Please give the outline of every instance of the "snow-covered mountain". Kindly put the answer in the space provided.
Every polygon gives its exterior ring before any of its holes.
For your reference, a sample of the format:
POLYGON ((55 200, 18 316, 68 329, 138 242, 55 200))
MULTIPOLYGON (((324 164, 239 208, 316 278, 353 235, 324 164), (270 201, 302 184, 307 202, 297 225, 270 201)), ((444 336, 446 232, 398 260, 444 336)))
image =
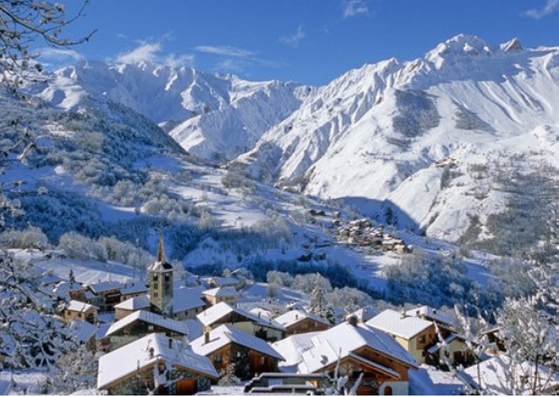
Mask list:
POLYGON ((218 163, 231 161, 254 178, 309 195, 344 200, 372 216, 384 217, 388 207, 396 213, 400 226, 424 230, 430 235, 455 241, 473 226, 471 219, 481 222, 481 233, 490 237, 491 231, 482 229, 489 215, 504 210, 507 196, 495 188, 494 181, 480 179, 478 169, 482 167, 495 168, 506 162, 509 170, 526 162, 546 162, 557 168, 557 145, 559 126, 559 111, 555 104, 559 95, 559 47, 525 49, 516 38, 501 45, 490 45, 478 37, 459 35, 440 44, 422 58, 405 62, 392 59, 349 71, 325 86, 316 88, 278 82, 248 82, 231 75, 217 75, 188 68, 173 68, 144 63, 133 65, 109 65, 97 62, 84 62, 55 72, 47 82, 32 88, 33 92, 62 108, 77 108, 89 97, 105 97, 129 107, 155 121, 189 152, 218 163), (522 157, 524 161, 515 163, 509 159, 522 157))
POLYGON ((103 97, 127 106, 157 123, 188 151, 208 159, 223 161, 230 160, 251 149, 265 131, 274 126, 299 107, 303 98, 312 92, 311 88, 303 87, 293 83, 284 83, 276 81, 249 82, 232 75, 223 75, 201 72, 191 68, 162 66, 147 62, 112 65, 96 61, 82 61, 73 66, 56 71, 43 83, 29 88, 32 92, 63 109, 74 109, 82 105, 85 99, 91 96, 98 98, 103 97))
POLYGON ((307 98, 298 110, 265 134, 254 149, 238 159, 253 177, 270 181, 282 186, 324 198, 344 198, 372 214, 381 214, 389 204, 399 212, 401 225, 418 227, 437 237, 456 240, 467 231, 472 217, 484 216, 502 209, 504 196, 492 190, 483 200, 476 199, 472 193, 477 181, 472 177, 471 168, 491 161, 506 162, 514 155, 525 154, 527 160, 544 161, 558 166, 559 112, 556 102, 559 97, 559 47, 524 49, 517 39, 494 47, 476 37, 459 35, 439 45, 422 58, 407 63, 392 59, 348 72, 307 98))

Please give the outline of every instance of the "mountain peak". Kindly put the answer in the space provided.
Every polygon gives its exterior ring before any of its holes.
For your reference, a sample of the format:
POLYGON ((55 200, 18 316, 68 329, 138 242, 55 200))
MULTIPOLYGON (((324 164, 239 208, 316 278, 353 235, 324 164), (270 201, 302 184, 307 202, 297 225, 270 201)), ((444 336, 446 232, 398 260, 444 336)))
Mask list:
POLYGON ((519 52, 523 51, 523 48, 521 43, 519 39, 518 38, 514 38, 509 41, 500 45, 500 49, 504 52, 519 52))
POLYGON ((440 43, 437 47, 426 54, 426 60, 439 65, 446 59, 458 56, 476 56, 484 54, 488 55, 492 53, 491 47, 482 39, 476 36, 461 34, 459 34, 447 40, 443 43, 440 43))

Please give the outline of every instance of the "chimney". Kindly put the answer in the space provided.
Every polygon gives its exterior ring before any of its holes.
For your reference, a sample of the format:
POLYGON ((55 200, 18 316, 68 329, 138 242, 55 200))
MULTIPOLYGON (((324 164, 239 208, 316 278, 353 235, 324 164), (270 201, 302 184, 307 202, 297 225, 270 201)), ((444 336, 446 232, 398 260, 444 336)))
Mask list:
POLYGON ((403 310, 401 310, 400 313, 400 318, 402 319, 406 318, 406 312, 403 310))
POLYGON ((154 349, 155 348, 151 347, 149 349, 149 358, 152 359, 154 358, 154 349))
POLYGON ((209 331, 205 331, 204 334, 204 343, 207 344, 210 342, 210 333, 209 331))
POLYGON ((356 327, 357 325, 357 321, 358 323, 357 317, 354 315, 353 315, 348 318, 348 323, 353 326, 356 327))

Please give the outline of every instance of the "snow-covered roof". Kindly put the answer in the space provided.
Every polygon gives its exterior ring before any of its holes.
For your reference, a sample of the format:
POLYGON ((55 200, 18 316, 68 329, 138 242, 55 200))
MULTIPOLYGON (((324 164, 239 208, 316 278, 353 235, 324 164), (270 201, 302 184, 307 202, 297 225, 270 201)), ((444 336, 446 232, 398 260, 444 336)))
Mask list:
POLYGON ((82 284, 75 282, 69 282, 63 281, 59 283, 58 283, 54 289, 53 291, 58 295, 71 292, 80 291, 84 290, 85 288, 82 284))
POLYGON ((238 279, 233 277, 213 277, 208 280, 208 281, 219 287, 233 286, 238 284, 241 280, 238 279))
POLYGON ((193 350, 197 353, 205 356, 219 349, 232 343, 243 346, 247 348, 261 353, 279 360, 283 360, 283 356, 276 351, 270 344, 259 338, 237 329, 226 325, 223 325, 211 331, 209 335, 210 342, 205 344, 205 334, 195 340, 191 343, 193 350))
POLYGON ((205 295, 217 297, 230 297, 237 296, 237 292, 235 288, 231 287, 219 287, 207 290, 206 290, 202 293, 205 295))
POLYGON ((369 320, 378 314, 377 310, 370 307, 364 307, 366 308, 361 308, 352 313, 345 316, 346 321, 347 320, 351 317, 356 317, 358 321, 363 323, 369 320))
POLYGON ((145 285, 141 284, 133 284, 135 285, 128 286, 122 289, 121 290, 121 295, 127 295, 134 294, 143 293, 148 291, 148 289, 145 285))
POLYGON ((330 325, 328 321, 314 314, 301 310, 291 310, 273 319, 281 325, 287 328, 304 320, 309 318, 315 321, 326 325, 330 325))
POLYGON ((295 371, 301 373, 313 373, 336 362, 339 358, 344 359, 364 347, 368 347, 405 364, 412 367, 417 366, 413 356, 400 345, 394 338, 383 332, 365 325, 354 326, 347 323, 342 323, 326 331, 314 333, 310 336, 300 335, 295 335, 273 344, 277 351, 288 358, 287 363, 281 365, 283 371, 295 371))
POLYGON ((99 297, 91 291, 85 291, 84 296, 85 299, 88 300, 93 300, 99 297))
POLYGON ((430 347, 427 351, 432 354, 437 352, 438 351, 445 345, 447 345, 451 343, 455 340, 464 340, 464 338, 457 334, 452 333, 447 337, 445 338, 443 343, 438 343, 430 347))
POLYGON ((272 317, 272 312, 269 310, 259 307, 255 307, 251 309, 250 308, 249 312, 254 315, 258 317, 263 317, 267 319, 271 319, 272 317))
POLYGON ((455 320, 448 314, 437 309, 433 308, 429 306, 422 306, 406 311, 406 315, 418 317, 423 317, 454 327, 457 325, 455 320))
POLYGON ((174 313, 178 313, 182 312, 196 308, 205 306, 206 304, 201 298, 201 294, 202 288, 178 288, 173 291, 173 309, 174 313))
POLYGON ((73 320, 70 324, 70 328, 75 339, 77 341, 80 343, 85 343, 89 341, 97 332, 97 326, 85 321, 79 320, 73 320))
POLYGON ((161 261, 156 261, 148 267, 148 271, 152 271, 163 272, 172 271, 173 269, 172 265, 165 261, 159 262, 161 261))
POLYGON ((148 312, 143 310, 139 310, 131 314, 111 325, 105 336, 109 337, 125 327, 137 321, 141 321, 147 323, 172 331, 178 334, 188 335, 188 328, 186 324, 162 316, 155 313, 148 312))
POLYGON ((422 319, 414 316, 409 316, 393 310, 386 310, 366 322, 367 325, 406 339, 410 339, 433 325, 433 322, 422 319))
MULTIPOLYGON (((526 394, 530 394, 529 385, 534 383, 535 365, 527 361, 516 364, 511 362, 510 358, 506 355, 499 355, 479 363, 479 371, 482 385, 488 394, 504 395, 511 394, 513 391, 509 389, 511 383, 510 377, 517 377, 515 384, 520 385, 522 377, 528 380, 523 391, 520 387, 515 393, 526 394)), ((559 387, 559 372, 555 371, 543 365, 538 365, 538 383, 541 388, 545 390, 550 390, 554 387, 559 387)), ((478 378, 478 370, 477 365, 473 365, 465 370, 465 374, 470 378, 469 381, 473 384, 477 384, 478 378)))
POLYGON ((67 306, 66 305, 66 310, 74 311, 80 313, 84 312, 84 313, 97 308, 93 305, 83 302, 75 300, 71 300, 67 306))
POLYGON ((137 296, 139 297, 134 297, 115 305, 115 309, 127 310, 131 311, 135 310, 139 310, 149 308, 151 305, 149 299, 145 296, 137 296))
POLYGON ((180 341, 171 339, 162 334, 151 334, 104 355, 99 360, 99 366, 97 384, 97 388, 107 388, 112 384, 134 373, 138 370, 148 367, 159 361, 163 361, 173 366, 175 366, 216 379, 218 375, 210 360, 203 356, 196 354, 188 344, 180 341), (150 356, 150 349, 153 349, 153 355, 150 356))
POLYGON ((237 307, 234 307, 224 302, 220 302, 201 313, 196 317, 206 326, 210 326, 229 314, 234 312, 248 319, 248 320, 265 327, 278 329, 284 331, 284 327, 277 323, 276 321, 257 316, 247 311, 237 307))
POLYGON ((105 282, 96 283, 94 284, 90 284, 89 287, 95 294, 99 294, 99 293, 108 291, 116 289, 122 289, 124 285, 118 282, 105 281, 105 282))

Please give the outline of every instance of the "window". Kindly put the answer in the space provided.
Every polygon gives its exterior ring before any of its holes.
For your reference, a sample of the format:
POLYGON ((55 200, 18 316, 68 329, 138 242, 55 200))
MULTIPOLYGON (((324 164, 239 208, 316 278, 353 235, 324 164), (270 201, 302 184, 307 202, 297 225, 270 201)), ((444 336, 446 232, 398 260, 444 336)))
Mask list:
POLYGON ((157 282, 155 285, 154 283, 154 289, 158 289, 159 284, 158 286, 157 282))
POLYGON ((384 390, 384 395, 393 395, 393 390, 391 386, 386 386, 384 390))
POLYGON ((155 274, 153 276, 153 281, 158 281, 158 276, 159 275, 155 274))
POLYGON ((220 354, 216 354, 214 357, 214 363, 221 363, 222 361, 222 355, 220 354))
POLYGON ((170 279, 170 275, 169 274, 165 274, 164 276, 164 280, 167 281, 171 280, 170 279))
POLYGON ((266 363, 266 357, 262 356, 261 359, 261 365, 265 365, 266 363))
POLYGON ((424 335, 419 337, 419 342, 420 344, 424 344, 426 343, 426 339, 424 335))

